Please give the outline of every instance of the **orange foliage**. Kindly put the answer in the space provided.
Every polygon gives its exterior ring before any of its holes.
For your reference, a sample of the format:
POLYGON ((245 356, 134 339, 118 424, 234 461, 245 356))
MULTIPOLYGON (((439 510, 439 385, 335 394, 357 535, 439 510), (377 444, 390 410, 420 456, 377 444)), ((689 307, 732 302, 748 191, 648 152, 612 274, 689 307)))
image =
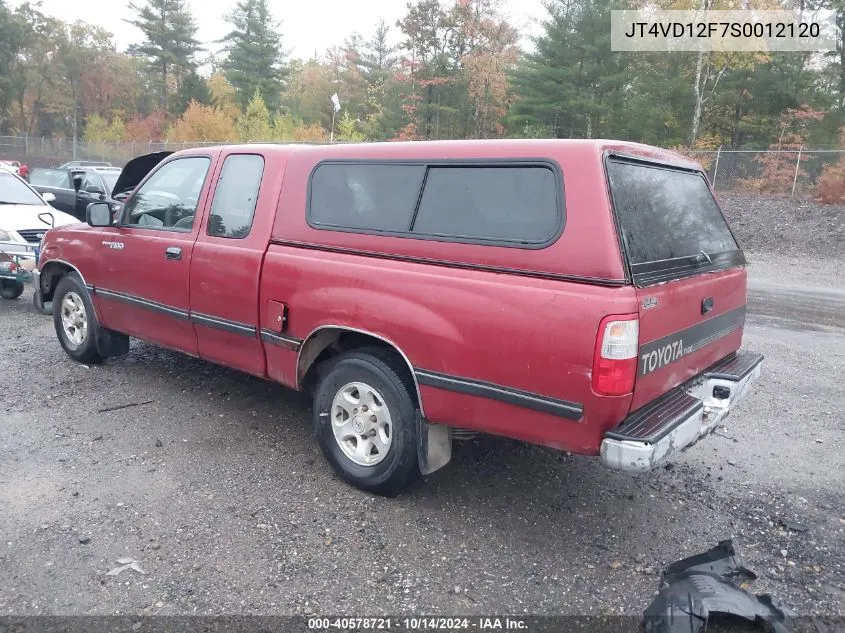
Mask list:
POLYGON ((692 147, 683 146, 679 145, 670 147, 670 150, 700 164, 705 171, 709 169, 715 158, 718 147, 724 143, 716 136, 703 135, 698 138, 692 147))
POLYGON ((797 164, 797 179, 806 178, 806 171, 798 164, 808 159, 806 155, 799 155, 798 150, 804 146, 807 125, 811 122, 821 120, 824 116, 823 112, 815 111, 806 104, 797 109, 788 109, 780 116, 780 134, 778 142, 769 146, 769 152, 761 154, 754 160, 763 167, 759 178, 744 182, 743 186, 761 193, 790 194, 796 175, 797 164))
MULTIPOLYGON (((825 166, 820 175, 817 182, 817 198, 821 201, 827 203, 841 203, 845 202, 845 156, 835 163, 825 166)), ((845 127, 840 128, 840 142, 845 147, 845 127)))
POLYGON ((125 127, 125 140, 138 142, 161 139, 164 137, 166 128, 168 124, 167 116, 163 111, 158 110, 143 118, 138 115, 126 122, 125 127))
POLYGON ((325 130, 319 124, 313 124, 309 125, 301 125, 294 128, 292 134, 294 142, 323 142, 327 140, 327 136, 325 130))
POLYGON ((197 142, 206 141, 223 142, 238 139, 238 133, 235 126, 235 122, 224 110, 211 106, 207 106, 191 101, 184 113, 175 123, 171 129, 168 140, 180 142, 197 142))

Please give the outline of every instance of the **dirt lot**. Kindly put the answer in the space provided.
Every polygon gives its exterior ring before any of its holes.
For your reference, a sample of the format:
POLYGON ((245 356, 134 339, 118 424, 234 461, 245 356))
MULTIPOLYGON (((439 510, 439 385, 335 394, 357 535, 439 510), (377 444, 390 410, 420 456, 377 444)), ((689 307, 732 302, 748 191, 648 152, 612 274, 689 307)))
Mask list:
POLYGON ((308 402, 281 387, 135 341, 129 357, 90 367, 74 364, 60 351, 49 317, 40 316, 27 300, 0 303, 0 388, 3 394, 0 448, 0 614, 412 614, 640 614, 654 593, 662 566, 732 537, 744 563, 759 575, 752 590, 772 593, 801 615, 845 615, 845 388, 845 295, 842 261, 788 257, 764 252, 751 254, 750 314, 744 344, 767 355, 762 382, 719 431, 658 472, 636 476, 607 471, 594 460, 490 437, 459 445, 452 464, 395 499, 375 498, 348 487, 331 475, 311 437, 308 402), (128 569, 115 576, 104 575, 124 556, 135 558, 145 574, 128 569))

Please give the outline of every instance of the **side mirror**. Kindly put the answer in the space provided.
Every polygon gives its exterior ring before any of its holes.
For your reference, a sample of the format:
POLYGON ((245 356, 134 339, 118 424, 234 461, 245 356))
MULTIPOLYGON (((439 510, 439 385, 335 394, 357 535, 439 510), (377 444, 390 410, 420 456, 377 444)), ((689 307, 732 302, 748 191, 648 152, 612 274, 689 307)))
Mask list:
POLYGON ((86 211, 86 220, 89 225, 93 227, 109 227, 112 223, 112 215, 110 207, 108 203, 100 202, 95 202, 88 205, 86 211))
POLYGON ((43 222, 50 225, 52 229, 55 225, 55 218, 52 213, 48 212, 42 212, 44 213, 39 213, 37 217, 43 222))
POLYGON ((40 195, 45 202, 49 203, 53 202, 56 200, 56 196, 52 193, 50 192, 46 192, 40 195))

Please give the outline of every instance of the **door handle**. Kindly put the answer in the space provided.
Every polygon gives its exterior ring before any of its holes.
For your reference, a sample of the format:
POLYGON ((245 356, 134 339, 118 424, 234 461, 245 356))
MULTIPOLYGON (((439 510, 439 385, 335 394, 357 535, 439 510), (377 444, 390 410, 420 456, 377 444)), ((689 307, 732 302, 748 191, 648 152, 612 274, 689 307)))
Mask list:
POLYGON ((178 247, 168 247, 166 250, 166 259, 171 260, 181 260, 182 253, 182 249, 178 247))

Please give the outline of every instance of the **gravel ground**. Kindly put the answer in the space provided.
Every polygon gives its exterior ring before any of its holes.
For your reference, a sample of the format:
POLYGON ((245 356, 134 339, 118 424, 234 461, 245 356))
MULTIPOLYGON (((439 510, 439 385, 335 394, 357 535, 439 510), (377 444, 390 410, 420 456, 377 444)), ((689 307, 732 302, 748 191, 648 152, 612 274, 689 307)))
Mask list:
POLYGON ((779 197, 766 197, 747 194, 716 192, 719 200, 743 248, 754 253, 777 253, 795 256, 830 257, 845 257, 845 205, 830 205, 779 197))
MULTIPOLYGON (((130 356, 90 368, 70 362, 56 342, 51 319, 37 314, 28 301, 0 302, 0 390, 3 394, 0 437, 0 615, 211 614, 591 614, 639 616, 654 594, 662 567, 732 537, 743 562, 760 576, 751 589, 772 593, 800 615, 845 616, 845 466, 843 369, 845 362, 845 302, 841 260, 801 257, 763 249, 749 254, 751 283, 745 346, 767 355, 763 380, 720 430, 657 472, 636 476, 608 471, 591 459, 487 436, 458 446, 452 464, 393 499, 374 497, 348 487, 331 475, 311 436, 309 405, 301 396, 272 384, 133 340, 130 356), (123 556, 135 559, 146 574, 128 569, 115 576, 106 575, 123 556)), ((754 242, 758 217, 753 214, 740 223, 742 241, 754 242)))

